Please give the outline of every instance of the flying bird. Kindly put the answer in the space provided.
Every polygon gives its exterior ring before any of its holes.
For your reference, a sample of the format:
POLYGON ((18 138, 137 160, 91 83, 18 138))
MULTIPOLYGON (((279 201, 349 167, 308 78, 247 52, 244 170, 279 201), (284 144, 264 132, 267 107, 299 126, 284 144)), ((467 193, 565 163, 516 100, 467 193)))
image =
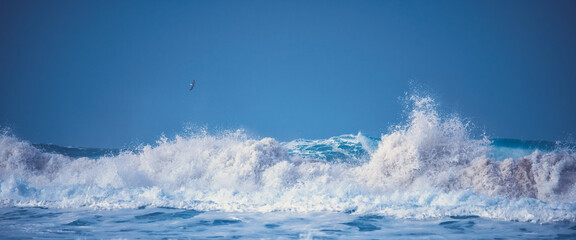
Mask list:
POLYGON ((190 92, 194 87, 195 83, 195 80, 193 80, 193 81, 190 85, 190 90, 189 88, 190 92))

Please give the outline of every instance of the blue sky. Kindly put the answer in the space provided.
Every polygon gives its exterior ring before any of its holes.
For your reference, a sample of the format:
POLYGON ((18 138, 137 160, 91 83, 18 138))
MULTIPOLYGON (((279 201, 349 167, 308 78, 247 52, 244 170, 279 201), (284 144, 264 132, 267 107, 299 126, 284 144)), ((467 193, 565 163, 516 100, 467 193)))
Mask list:
POLYGON ((181 131, 186 124, 221 129, 245 128, 254 136, 273 137, 283 141, 299 138, 324 138, 341 134, 362 132, 377 137, 402 120, 402 97, 410 88, 411 81, 430 92, 442 106, 442 111, 461 115, 492 137, 529 139, 562 140, 573 138, 576 128, 576 1, 210 1, 0 1, 0 125, 11 128, 16 135, 31 142, 94 147, 119 147, 142 142, 153 142, 164 132, 168 137, 181 131), (188 85, 195 78, 197 86, 192 92, 188 91, 188 85))

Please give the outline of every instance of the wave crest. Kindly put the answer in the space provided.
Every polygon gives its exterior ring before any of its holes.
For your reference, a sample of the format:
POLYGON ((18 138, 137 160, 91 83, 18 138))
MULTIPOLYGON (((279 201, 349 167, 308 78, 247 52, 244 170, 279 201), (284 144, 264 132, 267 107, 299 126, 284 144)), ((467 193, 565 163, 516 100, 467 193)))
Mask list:
POLYGON ((441 117, 432 98, 413 96, 411 110, 407 123, 397 126, 378 140, 361 135, 346 135, 323 140, 297 140, 283 144, 271 138, 251 139, 242 130, 213 135, 201 131, 169 140, 164 137, 155 145, 147 145, 138 150, 92 158, 84 157, 76 158, 41 151, 30 144, 7 134, 0 135, 0 206, 31 206, 121 208, 145 205, 192 208, 200 210, 249 211, 338 211, 389 215, 398 217, 421 218, 457 215, 474 215, 502 219, 545 222, 549 221, 576 220, 576 156, 572 149, 559 149, 543 152, 537 150, 526 156, 496 161, 490 157, 493 146, 487 137, 471 137, 469 124, 455 116, 441 117))
POLYGON ((541 152, 537 150, 530 155, 515 159, 511 158, 499 161, 489 158, 492 147, 487 137, 476 139, 470 137, 469 124, 463 122, 457 117, 441 118, 436 110, 434 101, 427 97, 412 97, 413 105, 408 124, 399 126, 392 132, 382 136, 378 148, 368 164, 360 168, 361 172, 367 173, 364 178, 370 186, 386 191, 406 188, 416 190, 436 188, 446 191, 472 189, 477 193, 512 198, 535 198, 545 201, 576 201, 576 155, 571 149, 559 149, 549 152, 541 152))

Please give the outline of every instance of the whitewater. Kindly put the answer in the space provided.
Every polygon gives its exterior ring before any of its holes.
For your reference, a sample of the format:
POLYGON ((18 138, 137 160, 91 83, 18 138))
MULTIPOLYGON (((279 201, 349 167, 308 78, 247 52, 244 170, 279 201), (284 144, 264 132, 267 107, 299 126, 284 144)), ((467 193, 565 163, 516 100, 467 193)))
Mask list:
POLYGON ((367 238, 422 239, 484 239, 507 238, 542 239, 576 239, 576 155, 574 144, 559 142, 526 141, 473 136, 470 123, 454 115, 439 114, 437 103, 431 97, 411 96, 406 121, 390 128, 389 132, 375 138, 358 133, 316 140, 300 139, 282 143, 272 138, 250 138, 243 130, 227 131, 217 134, 198 129, 170 139, 163 137, 155 144, 127 150, 69 148, 43 144, 33 144, 5 132, 0 135, 0 235, 1 239, 50 238, 182 238, 334 239, 367 238))

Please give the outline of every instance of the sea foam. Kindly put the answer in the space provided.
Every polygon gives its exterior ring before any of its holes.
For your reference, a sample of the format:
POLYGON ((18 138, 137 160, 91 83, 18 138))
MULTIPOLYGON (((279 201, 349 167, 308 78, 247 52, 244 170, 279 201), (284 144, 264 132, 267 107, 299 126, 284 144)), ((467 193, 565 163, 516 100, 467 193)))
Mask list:
POLYGON ((204 211, 271 212, 276 211, 299 212, 331 211, 358 214, 376 214, 401 218, 419 219, 452 216, 475 215, 495 219, 539 222, 576 221, 576 155, 573 150, 560 148, 549 151, 536 150, 525 156, 500 160, 492 159, 493 146, 488 138, 471 136, 469 124, 458 117, 439 115, 435 101, 428 97, 413 96, 407 122, 392 128, 378 140, 361 134, 340 136, 322 140, 298 140, 282 143, 272 138, 250 138, 242 130, 213 134, 201 131, 171 139, 162 138, 156 145, 146 145, 137 150, 91 158, 83 157, 69 157, 61 154, 44 152, 27 142, 5 133, 0 136, 0 206, 37 206, 63 208, 137 208, 143 206, 184 208, 204 211))

